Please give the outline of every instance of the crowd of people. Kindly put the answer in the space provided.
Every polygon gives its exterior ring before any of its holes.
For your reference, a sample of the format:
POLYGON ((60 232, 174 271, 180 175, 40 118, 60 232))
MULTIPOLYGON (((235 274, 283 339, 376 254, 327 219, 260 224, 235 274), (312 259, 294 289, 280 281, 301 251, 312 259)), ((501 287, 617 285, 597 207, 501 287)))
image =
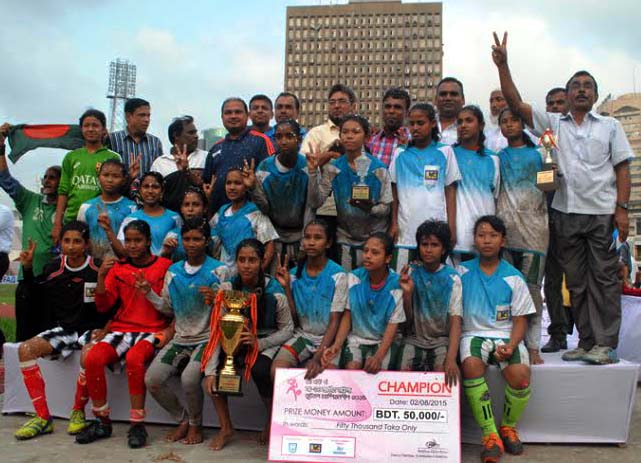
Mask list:
MULTIPOLYGON (((148 133, 151 103, 136 97, 125 103, 126 130, 107 134, 105 115, 91 108, 79 118, 85 146, 66 155, 61 166, 46 169, 40 194, 26 189, 9 173, 3 144, 11 125, 0 126, 0 186, 10 195, 23 218, 23 248, 16 306, 20 367, 36 413, 14 436, 24 440, 54 431, 38 359, 44 357, 65 358, 80 349, 80 367, 68 430, 81 445, 112 435, 105 368, 121 362, 126 370, 131 404, 128 444, 133 449, 146 445, 145 400, 146 390, 177 420, 167 439, 192 444, 202 442, 203 391, 212 396, 221 427, 209 446, 221 450, 234 435, 227 396, 217 391, 222 352, 211 313, 220 309, 220 291, 234 289, 254 295, 255 307, 248 313, 236 357, 253 380, 266 407, 270 411, 275 368, 305 367, 309 379, 329 368, 444 372, 448 384, 460 383, 483 435, 481 461, 496 462, 504 452, 523 453, 516 426, 530 396, 530 365, 544 363, 540 352, 566 350, 571 315, 579 334, 579 346, 563 353, 563 360, 606 364, 615 362, 621 314, 616 238, 624 242, 628 234, 629 164, 633 154, 619 123, 592 110, 599 91, 593 75, 581 70, 546 95, 546 110, 539 110, 522 101, 507 64, 507 36, 495 37, 492 53, 501 87, 491 92, 489 121, 477 105, 466 105, 463 83, 450 76, 438 82, 434 104, 411 101, 407 90, 387 89, 382 100, 382 128, 375 131, 358 111, 357 97, 351 88, 337 83, 328 92, 326 123, 305 131, 297 121, 301 105, 296 95, 283 91, 274 101, 260 93, 247 103, 238 97, 226 98, 220 109, 227 135, 206 152, 197 148, 198 133, 193 117, 176 117, 168 128, 171 151, 164 155, 160 139, 148 133), (554 168, 560 187, 548 196, 535 183, 545 159, 536 142, 547 128, 557 136, 554 168), (484 372, 494 364, 506 378, 505 407, 498 431, 484 372), (542 280, 545 274, 550 341, 541 347, 542 280), (564 308, 561 293, 563 278, 570 294, 571 311, 564 308), (178 375, 183 399, 166 382, 178 375), (95 421, 84 418, 89 400, 95 421)), ((268 423, 261 439, 268 439, 268 423)))

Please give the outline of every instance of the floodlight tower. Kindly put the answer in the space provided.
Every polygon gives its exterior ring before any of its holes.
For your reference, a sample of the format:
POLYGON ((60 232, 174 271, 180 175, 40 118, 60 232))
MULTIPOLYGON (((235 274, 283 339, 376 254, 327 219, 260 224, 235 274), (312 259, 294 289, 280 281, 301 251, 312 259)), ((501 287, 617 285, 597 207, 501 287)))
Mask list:
POLYGON ((136 66, 125 59, 118 58, 114 61, 111 61, 109 67, 109 82, 107 98, 111 100, 110 105, 110 124, 109 128, 110 132, 124 129, 125 125, 124 114, 124 105, 127 100, 135 96, 136 76, 136 66))

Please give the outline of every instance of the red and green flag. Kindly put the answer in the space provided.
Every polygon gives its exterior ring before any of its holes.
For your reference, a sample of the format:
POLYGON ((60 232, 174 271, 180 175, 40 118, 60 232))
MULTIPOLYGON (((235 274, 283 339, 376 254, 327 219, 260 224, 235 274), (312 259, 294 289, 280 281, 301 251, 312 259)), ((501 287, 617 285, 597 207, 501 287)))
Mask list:
POLYGON ((12 126, 8 135, 8 139, 11 149, 9 157, 14 163, 28 151, 38 148, 56 148, 69 150, 73 150, 81 147, 85 144, 82 136, 80 127, 77 125, 57 124, 39 125, 31 125, 21 124, 12 126))

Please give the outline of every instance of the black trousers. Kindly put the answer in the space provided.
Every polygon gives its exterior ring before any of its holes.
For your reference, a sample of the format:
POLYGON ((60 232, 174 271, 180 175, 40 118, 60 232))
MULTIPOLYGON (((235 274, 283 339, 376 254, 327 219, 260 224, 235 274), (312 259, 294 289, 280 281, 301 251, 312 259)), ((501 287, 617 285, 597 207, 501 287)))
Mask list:
POLYGON ((559 259, 566 277, 566 283, 571 296, 572 312, 579 335, 579 347, 589 350, 596 344, 616 348, 621 321, 621 286, 617 276, 618 266, 618 259, 613 239, 613 215, 566 214, 555 210, 553 227, 557 240, 559 259))

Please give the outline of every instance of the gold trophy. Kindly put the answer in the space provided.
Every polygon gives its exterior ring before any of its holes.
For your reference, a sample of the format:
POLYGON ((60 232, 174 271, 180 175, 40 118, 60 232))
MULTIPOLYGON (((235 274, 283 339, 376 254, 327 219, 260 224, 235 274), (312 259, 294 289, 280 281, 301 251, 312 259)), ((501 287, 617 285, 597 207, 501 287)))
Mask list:
POLYGON ((546 155, 543 164, 542 171, 537 172, 536 183, 537 188, 544 192, 549 192, 557 190, 559 186, 559 175, 554 165, 554 162, 551 155, 553 149, 558 149, 553 132, 548 127, 543 133, 539 140, 539 142, 543 149, 546 155))
POLYGON ((354 160, 355 168, 357 174, 359 178, 359 183, 352 185, 351 199, 355 201, 370 201, 370 187, 365 182, 369 165, 369 161, 364 154, 354 160))
POLYGON ((246 318, 240 312, 243 307, 248 305, 250 301, 250 295, 244 292, 236 290, 225 290, 223 293, 223 302, 228 311, 221 316, 219 321, 220 335, 220 342, 222 349, 226 355, 225 363, 218 376, 218 385, 217 389, 218 393, 230 395, 241 395, 241 377, 237 372, 234 366, 234 359, 233 355, 239 344, 241 334, 245 325, 246 318))

